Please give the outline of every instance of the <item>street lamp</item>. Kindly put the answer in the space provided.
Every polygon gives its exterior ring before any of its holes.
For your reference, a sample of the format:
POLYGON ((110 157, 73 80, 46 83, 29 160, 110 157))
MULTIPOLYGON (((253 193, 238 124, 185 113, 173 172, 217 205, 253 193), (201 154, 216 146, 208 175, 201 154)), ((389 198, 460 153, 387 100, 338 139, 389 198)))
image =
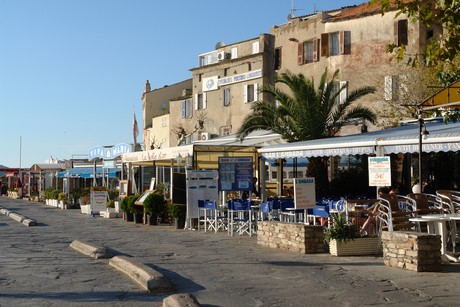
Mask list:
POLYGON ((420 193, 423 192, 422 175, 422 161, 423 143, 423 139, 427 139, 426 138, 429 134, 429 132, 427 131, 424 119, 422 117, 422 113, 423 112, 419 111, 419 116, 418 120, 419 124, 419 159, 418 163, 419 173, 419 179, 420 193))

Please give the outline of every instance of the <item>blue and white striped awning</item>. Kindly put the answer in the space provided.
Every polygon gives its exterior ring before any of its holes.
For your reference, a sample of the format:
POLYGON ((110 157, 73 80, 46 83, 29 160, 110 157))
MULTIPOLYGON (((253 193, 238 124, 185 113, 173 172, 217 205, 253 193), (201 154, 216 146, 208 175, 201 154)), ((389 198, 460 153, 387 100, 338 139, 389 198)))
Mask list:
MULTIPOLYGON (((365 133, 321 139, 292 143, 267 146, 261 148, 258 151, 262 156, 268 159, 303 157, 330 156, 357 155, 365 154, 370 155, 376 154, 380 146, 383 154, 400 153, 413 153, 419 151, 419 124, 416 122, 407 124, 394 128, 365 133)), ((426 122, 426 128, 429 132, 427 138, 423 140, 422 145, 423 152, 460 151, 460 122, 446 124, 442 122, 426 122)))

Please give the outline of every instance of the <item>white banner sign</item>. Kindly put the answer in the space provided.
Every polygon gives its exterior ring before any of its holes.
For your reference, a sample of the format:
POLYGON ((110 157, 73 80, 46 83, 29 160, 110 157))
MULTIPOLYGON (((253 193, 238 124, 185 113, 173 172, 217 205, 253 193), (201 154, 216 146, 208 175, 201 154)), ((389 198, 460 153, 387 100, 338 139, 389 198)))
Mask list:
POLYGON ((307 178, 299 178, 294 180, 294 200, 296 209, 301 209, 312 208, 316 206, 315 180, 314 176, 307 178))
POLYGON ((391 168, 390 157, 386 156, 386 157, 368 157, 369 177, 369 186, 391 186, 391 168))

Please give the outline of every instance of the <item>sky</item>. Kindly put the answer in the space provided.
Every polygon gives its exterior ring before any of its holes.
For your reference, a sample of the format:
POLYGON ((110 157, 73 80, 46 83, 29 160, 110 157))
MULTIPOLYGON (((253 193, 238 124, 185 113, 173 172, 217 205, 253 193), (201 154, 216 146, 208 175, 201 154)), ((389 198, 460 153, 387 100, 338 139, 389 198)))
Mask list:
POLYGON ((191 77, 190 69, 198 66, 198 55, 215 50, 216 43, 220 41, 229 44, 257 37, 263 33, 269 33, 271 26, 283 24, 294 6, 296 16, 353 5, 362 4, 364 0, 347 1, 303 0, 244 0, 222 1, 199 0, 0 0, 0 166, 28 168, 37 163, 42 163, 51 158, 62 160, 76 158, 86 158, 90 149, 96 146, 107 146, 133 142, 133 118, 135 113, 141 131, 137 141, 142 143, 142 105, 141 96, 147 79, 153 89, 180 82, 191 77))

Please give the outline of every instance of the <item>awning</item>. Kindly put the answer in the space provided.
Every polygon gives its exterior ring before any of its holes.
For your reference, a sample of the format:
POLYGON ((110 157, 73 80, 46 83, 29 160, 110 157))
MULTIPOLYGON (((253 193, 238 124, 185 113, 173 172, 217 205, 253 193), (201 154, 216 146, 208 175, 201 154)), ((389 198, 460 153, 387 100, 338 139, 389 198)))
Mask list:
MULTIPOLYGON (((354 155, 367 154, 376 154, 378 147, 382 148, 383 154, 398 153, 411 153, 419 151, 419 128, 418 123, 408 123, 399 127, 371 132, 330 138, 299 142, 280 145, 267 146, 258 150, 266 159, 280 158, 330 156, 354 155)), ((422 148, 424 152, 455 151, 460 151, 460 122, 455 123, 431 122, 426 121, 426 128, 429 132, 428 137, 422 141, 422 148)))
POLYGON ((419 104, 419 105, 425 109, 437 108, 444 107, 460 107, 460 80, 459 80, 440 90, 438 92, 419 104))
MULTIPOLYGON (((74 168, 61 172, 58 173, 58 178, 93 178, 94 176, 94 168, 92 167, 83 167, 81 168, 74 168)), ((117 177, 117 173, 121 172, 121 168, 107 168, 109 169, 104 169, 104 177, 106 177, 108 173, 109 178, 115 178, 117 177)), ((102 177, 102 168, 96 168, 96 177, 98 178, 102 177)))

